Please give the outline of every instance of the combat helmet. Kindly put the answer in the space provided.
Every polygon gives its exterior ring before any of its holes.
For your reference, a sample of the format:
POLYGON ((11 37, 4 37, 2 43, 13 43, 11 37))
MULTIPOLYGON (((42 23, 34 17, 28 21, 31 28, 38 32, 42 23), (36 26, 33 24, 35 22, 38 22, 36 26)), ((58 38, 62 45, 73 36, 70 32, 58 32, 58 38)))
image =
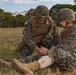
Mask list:
POLYGON ((31 8, 25 15, 26 20, 30 19, 31 16, 34 16, 34 13, 35 9, 31 8))
POLYGON ((47 7, 43 5, 40 5, 36 7, 35 12, 35 16, 38 17, 46 16, 47 18, 49 16, 49 12, 47 7))
POLYGON ((67 19, 71 21, 74 21, 75 19, 75 14, 73 10, 69 8, 65 8, 61 9, 58 13, 57 17, 60 19, 67 19))

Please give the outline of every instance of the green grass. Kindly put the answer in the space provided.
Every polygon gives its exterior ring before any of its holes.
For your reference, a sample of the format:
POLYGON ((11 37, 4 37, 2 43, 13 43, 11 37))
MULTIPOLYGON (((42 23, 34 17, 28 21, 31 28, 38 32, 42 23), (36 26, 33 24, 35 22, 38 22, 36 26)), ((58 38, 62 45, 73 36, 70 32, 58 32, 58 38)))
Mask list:
POLYGON ((0 31, 0 58, 7 59, 8 58, 9 59, 15 57, 17 57, 18 54, 16 52, 16 48, 22 36, 22 34, 23 28, 1 28, 0 31))
MULTIPOLYGON (((17 58, 18 57, 18 53, 16 52, 16 48, 21 39, 23 30, 25 28, 0 28, 0 58, 4 59, 5 60, 9 61, 13 58, 17 58)), ((56 72, 51 70, 50 68, 45 68, 47 69, 40 70, 34 73, 36 74, 33 75, 76 75, 76 71, 75 70, 72 72, 65 72, 67 73, 63 72, 64 73, 60 72, 57 68, 57 71, 56 72)), ((0 75, 22 75, 20 74, 13 69, 8 70, 10 69, 5 70, 1 69, 0 70, 0 75)), ((59 28, 59 31, 63 30, 61 29, 63 28, 59 28)))

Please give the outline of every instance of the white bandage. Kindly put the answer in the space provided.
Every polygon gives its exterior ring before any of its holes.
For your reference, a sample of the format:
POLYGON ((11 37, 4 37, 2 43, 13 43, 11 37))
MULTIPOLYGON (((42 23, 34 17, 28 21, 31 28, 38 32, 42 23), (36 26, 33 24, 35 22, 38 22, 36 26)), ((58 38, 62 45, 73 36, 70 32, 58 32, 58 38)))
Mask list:
POLYGON ((43 68, 45 68, 52 64, 52 60, 47 56, 42 56, 38 61, 40 65, 41 70, 43 68))

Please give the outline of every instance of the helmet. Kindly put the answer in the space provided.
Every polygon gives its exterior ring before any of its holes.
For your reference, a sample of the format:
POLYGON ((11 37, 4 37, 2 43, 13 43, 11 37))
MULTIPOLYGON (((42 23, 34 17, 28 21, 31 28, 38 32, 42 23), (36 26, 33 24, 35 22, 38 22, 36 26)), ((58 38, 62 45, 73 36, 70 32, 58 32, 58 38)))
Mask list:
POLYGON ((28 12, 28 14, 34 15, 34 10, 36 9, 31 8, 28 12))
POLYGON ((64 8, 60 10, 57 16, 59 19, 65 18, 66 19, 71 20, 69 21, 74 21, 75 19, 75 14, 73 10, 68 8, 64 8))
POLYGON ((34 16, 34 13, 35 9, 31 8, 25 15, 26 20, 30 19, 31 16, 34 16))
POLYGON ((36 17, 49 16, 49 12, 47 7, 43 5, 40 5, 36 7, 35 11, 35 15, 36 17))

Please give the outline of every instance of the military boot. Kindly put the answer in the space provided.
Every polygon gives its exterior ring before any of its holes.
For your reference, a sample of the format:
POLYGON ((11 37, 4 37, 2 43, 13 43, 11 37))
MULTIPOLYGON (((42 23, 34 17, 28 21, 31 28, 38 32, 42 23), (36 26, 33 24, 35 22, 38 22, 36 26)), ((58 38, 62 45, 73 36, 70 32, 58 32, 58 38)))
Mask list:
POLYGON ((36 61, 32 62, 27 64, 19 62, 17 59, 13 59, 12 62, 13 67, 18 71, 22 71, 21 72, 26 75, 28 74, 29 75, 33 75, 33 72, 37 71, 36 70, 40 69, 39 63, 36 61))
POLYGON ((11 68, 12 67, 12 63, 11 62, 7 62, 1 59, 0 60, 0 68, 11 68))

